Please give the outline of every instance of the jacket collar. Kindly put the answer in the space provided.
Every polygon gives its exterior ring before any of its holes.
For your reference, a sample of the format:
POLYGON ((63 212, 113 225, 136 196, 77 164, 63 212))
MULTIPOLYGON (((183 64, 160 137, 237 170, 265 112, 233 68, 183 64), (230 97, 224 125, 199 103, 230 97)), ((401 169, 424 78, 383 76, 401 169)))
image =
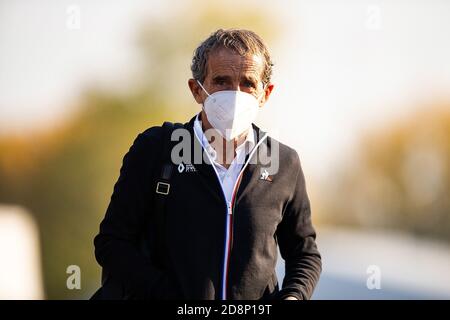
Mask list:
MULTIPOLYGON (((222 188, 212 165, 204 161, 196 163, 194 158, 195 152, 200 152, 203 161, 203 151, 201 143, 195 136, 194 127, 195 121, 197 114, 190 119, 190 121, 184 124, 184 128, 189 131, 189 135, 191 150, 191 162, 197 170, 200 175, 201 175, 206 179, 202 179, 205 183, 205 187, 221 201, 224 201, 221 189, 222 188)), ((261 169, 261 165, 258 158, 256 162, 252 159, 245 168, 238 190, 236 203, 238 203, 244 194, 248 191, 246 187, 253 179, 259 179, 261 169)), ((254 124, 252 124, 256 145, 259 145, 259 149, 263 146, 270 152, 270 138, 265 139, 266 133, 254 124), (264 141, 260 141, 263 139, 264 137, 264 141)), ((258 152, 254 152, 252 158, 257 156, 258 152)), ((248 159, 249 155, 247 155, 246 162, 248 159)))

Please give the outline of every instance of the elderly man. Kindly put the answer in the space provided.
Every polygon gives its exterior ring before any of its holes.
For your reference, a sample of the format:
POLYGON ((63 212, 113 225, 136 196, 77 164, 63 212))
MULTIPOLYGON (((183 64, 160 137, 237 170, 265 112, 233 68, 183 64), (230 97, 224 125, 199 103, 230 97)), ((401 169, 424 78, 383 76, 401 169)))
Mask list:
POLYGON ((296 151, 270 137, 253 123, 259 110, 267 101, 274 87, 271 82, 272 66, 270 55, 261 38, 252 31, 231 29, 214 31, 195 51, 191 67, 193 78, 187 82, 196 102, 203 108, 188 123, 175 125, 166 123, 160 127, 152 127, 139 134, 126 155, 105 216, 94 242, 97 261, 103 268, 103 286, 93 298, 128 299, 310 299, 321 272, 321 257, 315 242, 316 235, 311 220, 311 211, 300 161, 296 151), (286 263, 285 275, 281 288, 276 277, 277 245, 286 263), (175 132, 182 130, 188 137, 182 144, 182 161, 176 156, 175 132), (203 156, 199 158, 196 150, 200 150, 203 156))

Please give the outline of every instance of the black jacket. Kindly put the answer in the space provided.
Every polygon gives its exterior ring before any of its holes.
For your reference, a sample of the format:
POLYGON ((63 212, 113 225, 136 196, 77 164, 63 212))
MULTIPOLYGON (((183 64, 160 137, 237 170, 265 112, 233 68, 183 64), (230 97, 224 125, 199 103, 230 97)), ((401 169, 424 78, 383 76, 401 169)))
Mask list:
MULTIPOLYGON (((236 196, 230 223, 229 235, 226 239, 227 209, 219 181, 212 166, 206 163, 194 164, 195 170, 174 171, 164 213, 166 221, 161 227, 152 217, 152 205, 155 194, 155 182, 160 172, 159 162, 162 145, 162 127, 152 127, 139 134, 124 159, 112 196, 99 232, 94 241, 96 260, 114 278, 124 284, 124 289, 130 297, 142 299, 223 299, 223 289, 227 299, 248 299, 283 298, 289 295, 302 299, 310 299, 321 272, 321 258, 315 242, 316 235, 311 220, 311 211, 299 158, 296 151, 279 142, 279 171, 266 179, 261 179, 262 164, 250 162, 245 168, 236 196), (277 243, 286 264, 285 276, 281 291, 278 286, 275 270, 277 258, 277 243), (160 252, 155 246, 155 233, 163 227, 165 245, 160 252), (142 235, 149 246, 150 256, 144 256, 138 248, 142 235), (225 239, 231 242, 229 254, 225 259, 225 239)), ((195 117, 183 126, 189 131, 193 150, 200 146, 193 129, 195 117)), ((275 140, 267 136, 259 145, 270 152, 275 140)), ((258 143, 264 134, 258 127, 253 126, 258 143)))

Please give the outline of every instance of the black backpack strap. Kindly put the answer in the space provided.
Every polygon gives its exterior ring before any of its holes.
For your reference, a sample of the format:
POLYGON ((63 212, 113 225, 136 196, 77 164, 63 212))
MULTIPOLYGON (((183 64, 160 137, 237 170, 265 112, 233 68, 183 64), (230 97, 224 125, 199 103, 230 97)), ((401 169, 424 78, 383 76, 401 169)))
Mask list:
MULTIPOLYGON (((170 122, 164 122, 162 129, 163 129, 162 142, 161 158, 160 163, 161 172, 156 184, 156 194, 165 196, 169 194, 170 190, 170 180, 173 168, 171 157, 171 135, 174 129, 174 124, 170 122)), ((167 197, 161 197, 159 196, 155 199, 164 199, 167 197)))
POLYGON ((155 186, 154 207, 153 205, 156 225, 156 245, 157 255, 162 260, 160 260, 164 267, 166 263, 164 258, 166 253, 165 246, 165 235, 164 233, 166 222, 164 211, 167 198, 171 190, 170 189, 171 178, 175 165, 172 161, 171 156, 172 147, 174 146, 175 141, 171 141, 171 136, 173 131, 178 128, 182 128, 184 126, 179 123, 164 122, 162 126, 163 131, 162 138, 162 146, 160 162, 160 174, 156 181, 155 186))

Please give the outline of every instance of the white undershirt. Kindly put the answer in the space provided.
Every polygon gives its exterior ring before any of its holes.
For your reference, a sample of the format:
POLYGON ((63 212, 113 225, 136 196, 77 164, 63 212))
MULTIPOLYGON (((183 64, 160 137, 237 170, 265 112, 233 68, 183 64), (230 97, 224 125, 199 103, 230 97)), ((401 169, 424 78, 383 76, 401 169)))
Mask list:
POLYGON ((199 116, 198 114, 194 122, 194 131, 205 152, 207 152, 218 175, 227 203, 231 203, 233 190, 235 184, 246 158, 247 154, 249 154, 255 145, 255 139, 252 127, 248 132, 245 141, 236 147, 236 156, 232 161, 228 169, 216 161, 216 152, 209 142, 202 129, 201 121, 199 120, 199 116))

